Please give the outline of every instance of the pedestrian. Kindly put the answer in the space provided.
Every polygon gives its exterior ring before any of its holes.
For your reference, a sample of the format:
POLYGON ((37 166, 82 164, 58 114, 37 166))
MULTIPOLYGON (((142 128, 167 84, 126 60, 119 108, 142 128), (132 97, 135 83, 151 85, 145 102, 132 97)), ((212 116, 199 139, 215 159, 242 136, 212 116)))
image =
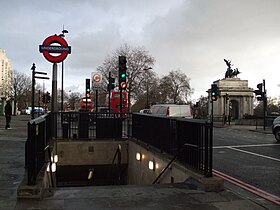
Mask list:
POLYGON ((10 129, 10 125, 12 113, 12 107, 9 100, 8 102, 7 100, 7 104, 5 106, 5 113, 6 123, 6 127, 4 128, 9 129, 10 129))

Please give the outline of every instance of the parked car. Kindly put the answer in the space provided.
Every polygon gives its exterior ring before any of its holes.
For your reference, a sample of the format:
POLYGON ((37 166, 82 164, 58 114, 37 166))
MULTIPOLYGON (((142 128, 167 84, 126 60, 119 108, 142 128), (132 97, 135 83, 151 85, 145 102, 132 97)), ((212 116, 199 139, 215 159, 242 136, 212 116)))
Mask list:
POLYGON ((150 113, 150 109, 142 109, 138 112, 143 113, 147 114, 150 113))
POLYGON ((189 118, 189 119, 193 118, 190 105, 185 105, 167 104, 155 104, 157 105, 153 105, 150 110, 150 113, 154 115, 164 116, 171 117, 180 117, 189 118))
POLYGON ((278 116, 278 117, 274 119, 272 127, 272 133, 274 134, 275 138, 279 143, 280 141, 280 116, 278 116))
MULTIPOLYGON (((44 108, 40 107, 34 107, 34 113, 37 114, 38 113, 43 114, 45 112, 44 108)), ((30 115, 32 111, 32 107, 30 106, 25 110, 25 114, 30 115)))

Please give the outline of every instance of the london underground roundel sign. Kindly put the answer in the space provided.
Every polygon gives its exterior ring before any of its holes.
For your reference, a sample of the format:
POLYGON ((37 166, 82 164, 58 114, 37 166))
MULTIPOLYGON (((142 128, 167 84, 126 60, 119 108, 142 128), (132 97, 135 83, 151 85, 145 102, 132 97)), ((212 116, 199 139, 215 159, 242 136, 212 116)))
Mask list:
POLYGON ((39 50, 41 54, 42 52, 44 56, 49 62, 56 63, 63 62, 61 61, 65 60, 69 53, 70 55, 71 53, 71 47, 69 46, 68 45, 65 39, 61 37, 56 35, 52 35, 52 36, 47 37, 44 41, 42 45, 39 45, 39 50), (59 45, 51 45, 55 43, 59 45), (56 56, 52 55, 54 54, 59 54, 56 56))

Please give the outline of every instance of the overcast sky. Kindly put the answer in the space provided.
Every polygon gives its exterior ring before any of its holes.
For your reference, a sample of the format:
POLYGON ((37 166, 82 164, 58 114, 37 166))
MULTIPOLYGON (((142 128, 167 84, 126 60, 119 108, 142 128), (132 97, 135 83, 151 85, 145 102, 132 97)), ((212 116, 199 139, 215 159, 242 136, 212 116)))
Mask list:
MULTIPOLYGON (((280 83, 279 74, 280 48, 280 0, 140 0, 50 0, 46 1, 34 0, 0 0, 0 46, 12 61, 13 69, 31 75, 31 69, 32 63, 36 63, 37 71, 46 71, 51 78, 52 70, 52 64, 45 59, 38 49, 44 39, 53 34, 60 34, 64 25, 69 32, 66 36, 66 40, 72 48, 72 52, 65 61, 65 70, 64 87, 66 91, 77 91, 84 92, 85 78, 90 78, 91 73, 96 71, 96 67, 101 65, 106 56, 125 43, 134 47, 143 46, 157 60, 154 69, 159 76, 167 75, 169 71, 179 69, 189 77, 191 86, 194 90, 193 99, 206 94, 206 90, 211 87, 213 81, 224 78, 226 67, 224 58, 232 60, 233 68, 237 68, 243 73, 239 74, 240 79, 249 80, 249 87, 255 88, 265 78, 268 96, 279 98, 280 83)), ((58 88, 61 87, 61 72, 58 70, 58 88)), ((51 89, 51 81, 45 81, 45 87, 51 89)))

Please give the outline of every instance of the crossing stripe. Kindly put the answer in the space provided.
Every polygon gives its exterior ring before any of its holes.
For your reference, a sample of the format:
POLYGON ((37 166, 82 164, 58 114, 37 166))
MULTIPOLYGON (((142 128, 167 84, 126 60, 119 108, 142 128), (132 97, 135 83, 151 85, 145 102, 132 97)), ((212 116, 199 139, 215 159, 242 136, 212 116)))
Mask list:
POLYGON ((242 145, 226 146, 217 146, 213 147, 213 149, 217 149, 230 148, 228 147, 235 148, 239 148, 254 147, 258 147, 273 146, 280 146, 280 144, 256 144, 252 145, 242 145))
POLYGON ((254 147, 267 146, 279 146, 279 144, 262 144, 260 145, 246 145, 230 146, 223 146, 213 147, 213 149, 229 149, 244 153, 264 158, 269 159, 271 160, 280 162, 280 159, 274 158, 269 156, 263 155, 257 153, 251 152, 245 150, 237 149, 238 148, 254 147))

